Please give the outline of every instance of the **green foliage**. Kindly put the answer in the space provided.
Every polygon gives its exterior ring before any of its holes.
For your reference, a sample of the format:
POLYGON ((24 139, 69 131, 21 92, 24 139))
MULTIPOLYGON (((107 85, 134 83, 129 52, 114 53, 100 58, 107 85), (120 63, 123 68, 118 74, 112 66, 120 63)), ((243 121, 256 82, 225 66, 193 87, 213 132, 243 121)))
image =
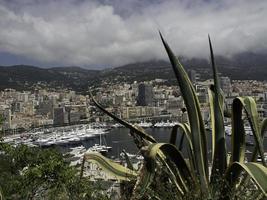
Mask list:
MULTIPOLYGON (((122 166, 115 162, 114 162, 111 160, 102 156, 102 154, 96 152, 92 152, 90 153, 86 152, 84 155, 84 161, 87 160, 91 160, 91 162, 94 162, 100 165, 102 169, 108 172, 109 172, 109 174, 115 177, 119 180, 130 180, 136 178, 136 174, 137 175, 135 171, 122 166)), ((83 173, 83 169, 82 168, 81 173, 83 173)), ((82 177, 82 174, 81 175, 82 177)))
MULTIPOLYGON (((221 90, 213 53, 212 45, 209 37, 209 42, 214 81, 214 85, 210 86, 209 94, 211 119, 212 125, 212 159, 210 165, 207 158, 208 151, 207 147, 206 134, 201 114, 200 107, 196 93, 183 67, 172 51, 160 33, 162 41, 170 60, 182 94, 186 107, 189 123, 181 123, 174 127, 171 134, 170 143, 160 143, 139 127, 134 126, 110 113, 106 110, 97 102, 93 99, 94 104, 101 110, 126 127, 130 129, 130 133, 144 158, 143 164, 138 173, 135 184, 132 189, 131 200, 144 199, 213 199, 220 200, 224 199, 228 200, 233 199, 263 199, 267 197, 267 170, 265 161, 263 155, 263 133, 267 126, 267 120, 259 121, 258 117, 256 104, 253 98, 249 97, 240 97, 233 100, 232 111, 231 115, 227 112, 229 116, 232 116, 232 152, 231 161, 228 163, 224 126, 224 97, 221 90), (252 129, 254 139, 256 143, 251 162, 245 162, 245 140, 246 140, 242 115, 244 111, 252 129), (182 130, 183 136, 178 148, 175 146, 176 142, 177 128, 182 130), (186 148, 189 156, 185 158, 181 151, 182 148, 186 148), (258 152, 262 160, 262 163, 255 163, 258 152), (187 148, 182 145, 184 138, 187 140, 187 148)), ((104 167, 108 170, 108 166, 104 167)))
POLYGON ((63 156, 56 149, 52 149, 30 148, 24 145, 21 145, 14 147, 4 143, 0 143, 0 185, 4 199, 78 199, 108 199, 101 193, 99 185, 96 187, 91 181, 86 178, 80 179, 78 172, 75 168, 69 166, 69 163, 65 162, 63 156))

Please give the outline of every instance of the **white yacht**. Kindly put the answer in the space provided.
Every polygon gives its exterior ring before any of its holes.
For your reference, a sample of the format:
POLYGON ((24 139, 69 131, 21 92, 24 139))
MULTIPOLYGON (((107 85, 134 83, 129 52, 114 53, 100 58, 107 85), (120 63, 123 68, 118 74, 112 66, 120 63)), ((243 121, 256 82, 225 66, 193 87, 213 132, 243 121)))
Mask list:
POLYGON ((158 128, 163 127, 163 122, 157 122, 154 124, 155 125, 153 126, 158 128))
POLYGON ((77 146, 77 147, 70 148, 71 152, 70 150, 69 154, 74 156, 75 157, 82 157, 85 152, 86 152, 86 148, 82 145, 81 146, 77 146))
POLYGON ((153 126, 154 125, 150 122, 141 121, 140 123, 136 123, 138 124, 136 125, 144 128, 148 128, 153 126))
POLYGON ((116 124, 111 125, 111 127, 115 128, 119 128, 124 126, 119 123, 114 123, 116 124))
POLYGON ((101 144, 103 143, 103 139, 105 141, 102 137, 102 133, 100 134, 99 135, 99 144, 95 144, 87 150, 90 151, 102 153, 106 153, 112 149, 112 147, 110 146, 105 145, 101 144))
POLYGON ((161 128, 168 128, 172 127, 178 123, 176 122, 170 122, 168 119, 166 122, 160 121, 162 122, 158 122, 154 124, 154 127, 161 128))

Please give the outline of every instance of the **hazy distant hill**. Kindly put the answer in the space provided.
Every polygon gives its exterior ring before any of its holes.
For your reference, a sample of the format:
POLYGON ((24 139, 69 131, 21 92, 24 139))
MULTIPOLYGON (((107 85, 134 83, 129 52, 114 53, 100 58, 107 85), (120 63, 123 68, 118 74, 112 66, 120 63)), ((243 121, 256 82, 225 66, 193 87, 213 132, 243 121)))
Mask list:
POLYGON ((100 71, 92 70, 88 70, 77 67, 62 67, 50 68, 46 69, 32 66, 20 65, 15 65, 17 66, 0 67, 0 89, 11 87, 12 88, 23 89, 24 87, 28 87, 36 83, 40 82, 44 83, 48 83, 52 86, 56 86, 61 85, 67 87, 75 88, 75 86, 80 86, 87 83, 87 81, 98 75, 100 71))
MULTIPOLYGON (((252 79, 264 81, 265 79, 267 82, 267 55, 260 55, 249 53, 243 53, 245 54, 240 54, 231 58, 220 57, 216 57, 216 64, 220 73, 224 76, 228 76, 232 79, 238 79, 243 80, 252 79)), ((107 76, 110 74, 124 74, 128 76, 128 79, 139 80, 145 79, 147 80, 157 78, 170 79, 174 78, 174 77, 170 63, 166 61, 149 61, 151 62, 137 63, 131 64, 115 68, 107 72, 107 76)), ((211 68, 210 64, 208 60, 196 58, 190 59, 184 58, 180 58, 180 61, 187 71, 193 69, 201 75, 201 79, 211 78, 211 68)))
MULTIPOLYGON (((239 54, 231 58, 227 58, 220 56, 216 56, 216 64, 220 73, 224 76, 228 76, 234 79, 246 80, 248 79, 263 80, 261 81, 267 80, 267 54, 258 54, 250 53, 246 52, 246 53, 239 54)), ((165 61, 152 61, 144 63, 138 63, 127 65, 113 69, 119 72, 123 72, 128 74, 128 75, 144 77, 149 76, 149 73, 152 73, 156 77, 169 78, 173 77, 172 70, 169 62, 165 61)), ((208 60, 196 58, 190 59, 184 58, 180 58, 181 63, 185 68, 187 70, 193 69, 200 73, 202 79, 211 78, 211 68, 210 63, 208 60)))
MULTIPOLYGON (((34 84, 39 82, 48 84, 52 87, 61 86, 75 89, 76 90, 83 91, 87 89, 88 85, 97 84, 103 81, 110 83, 124 81, 131 82, 135 80, 139 81, 148 80, 159 78, 170 80, 174 80, 174 77, 170 63, 166 61, 147 61, 149 62, 135 63, 113 68, 102 70, 89 70, 78 67, 60 67, 48 68, 46 69, 32 66, 20 65, 5 67, 0 67, 0 89, 8 88, 9 87, 19 89, 29 89, 34 84)), ((267 56, 249 53, 243 53, 245 54, 240 54, 230 59, 223 57, 217 57, 216 61, 219 71, 222 75, 231 77, 233 79, 244 79, 267 80, 267 56)), ((208 60, 195 58, 194 59, 180 58, 181 62, 184 66, 186 70, 193 69, 200 73, 202 79, 211 78, 211 68, 208 60)))

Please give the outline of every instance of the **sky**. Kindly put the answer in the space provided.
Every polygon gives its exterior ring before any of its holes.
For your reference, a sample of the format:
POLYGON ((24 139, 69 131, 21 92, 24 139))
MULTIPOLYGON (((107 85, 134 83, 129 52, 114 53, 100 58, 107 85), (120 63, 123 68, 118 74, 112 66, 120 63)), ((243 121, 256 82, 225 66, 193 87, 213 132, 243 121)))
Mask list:
POLYGON ((79 66, 92 69, 118 66, 131 63, 159 59, 166 59, 167 55, 160 40, 158 33, 159 29, 177 56, 208 58, 209 54, 208 47, 208 33, 212 37, 215 54, 229 57, 242 52, 267 53, 267 0, 151 0, 0 0, 0 65, 29 64, 43 67, 64 66, 79 66))

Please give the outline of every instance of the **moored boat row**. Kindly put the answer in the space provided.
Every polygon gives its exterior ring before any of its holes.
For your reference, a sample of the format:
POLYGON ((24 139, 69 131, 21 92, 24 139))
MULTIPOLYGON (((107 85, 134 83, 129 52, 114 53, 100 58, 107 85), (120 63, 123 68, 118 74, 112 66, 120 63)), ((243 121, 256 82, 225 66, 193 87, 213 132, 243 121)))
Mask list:
POLYGON ((87 125, 81 125, 83 126, 79 126, 65 127, 53 129, 52 131, 40 131, 39 130, 35 132, 34 131, 23 134, 17 135, 12 135, 4 137, 4 142, 9 143, 15 146, 19 144, 24 144, 28 146, 39 146, 43 147, 47 146, 58 145, 72 144, 79 143, 82 141, 91 139, 92 138, 97 137, 101 134, 105 134, 106 130, 102 128, 92 128, 91 126, 87 125))

